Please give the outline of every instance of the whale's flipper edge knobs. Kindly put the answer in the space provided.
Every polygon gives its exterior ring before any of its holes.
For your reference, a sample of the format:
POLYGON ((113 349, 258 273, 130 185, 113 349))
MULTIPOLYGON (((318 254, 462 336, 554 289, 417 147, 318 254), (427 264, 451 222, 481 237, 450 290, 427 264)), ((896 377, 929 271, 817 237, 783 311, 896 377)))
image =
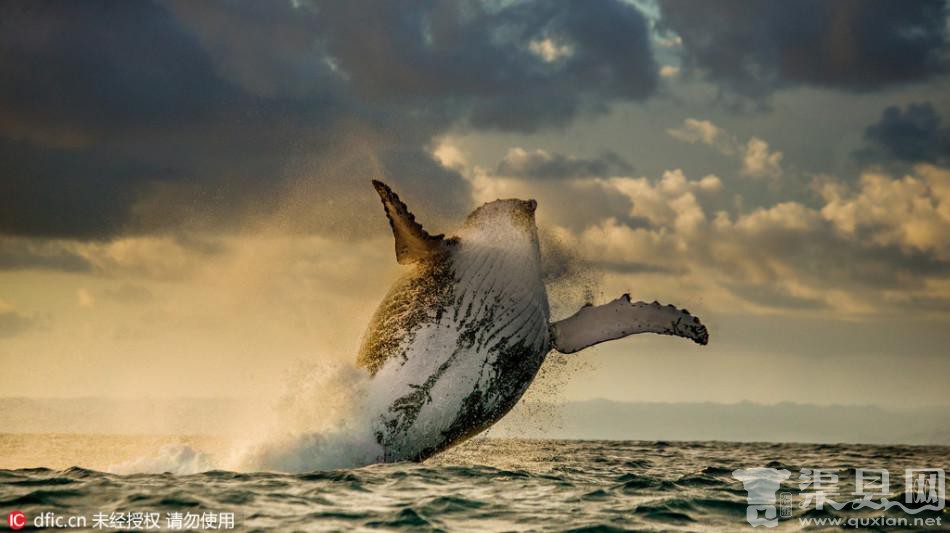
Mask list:
POLYGON ((447 242, 443 234, 431 235, 415 220, 415 216, 411 213, 406 205, 390 187, 378 180, 371 181, 381 199, 395 239, 395 249, 398 264, 410 264, 429 257, 441 251, 447 242))
POLYGON ((686 310, 680 310, 671 305, 664 306, 658 303, 631 302, 629 295, 625 294, 619 298, 601 306, 585 306, 572 316, 550 325, 551 340, 554 348, 561 353, 573 353, 599 343, 640 333, 654 333, 679 336, 688 338, 701 345, 707 344, 709 336, 706 327, 686 310))

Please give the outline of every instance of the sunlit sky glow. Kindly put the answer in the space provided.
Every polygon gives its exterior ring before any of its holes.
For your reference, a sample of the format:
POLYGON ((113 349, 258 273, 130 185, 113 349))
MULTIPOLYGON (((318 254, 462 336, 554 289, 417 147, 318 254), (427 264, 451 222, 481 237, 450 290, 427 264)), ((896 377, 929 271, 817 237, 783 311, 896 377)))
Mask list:
POLYGON ((946 376, 950 374, 950 59, 946 2, 926 1, 510 2, 298 2, 140 2, 4 3, 0 8, 0 393, 4 396, 246 396, 274 392, 302 361, 352 359, 369 316, 399 271, 384 215, 369 180, 383 179, 399 192, 429 231, 449 233, 474 206, 501 197, 536 198, 547 249, 571 256, 568 277, 551 289, 556 317, 572 313, 590 295, 599 303, 629 291, 635 299, 677 304, 703 318, 712 336, 704 349, 677 338, 638 336, 571 356, 558 397, 640 401, 795 402, 909 406, 947 404, 946 376))

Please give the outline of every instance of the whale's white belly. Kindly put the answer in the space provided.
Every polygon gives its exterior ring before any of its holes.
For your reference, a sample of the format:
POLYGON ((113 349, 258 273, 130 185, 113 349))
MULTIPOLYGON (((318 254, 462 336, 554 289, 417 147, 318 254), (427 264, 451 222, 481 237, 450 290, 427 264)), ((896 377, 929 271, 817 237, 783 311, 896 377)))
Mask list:
POLYGON ((447 307, 428 309, 428 315, 412 333, 401 338, 396 357, 389 357, 373 377, 369 401, 370 408, 376 413, 375 428, 377 438, 386 450, 386 460, 419 459, 450 446, 482 430, 505 414, 518 400, 531 382, 549 348, 548 333, 548 307, 545 290, 538 271, 527 271, 518 257, 497 246, 460 246, 451 257, 451 270, 454 283, 447 307))

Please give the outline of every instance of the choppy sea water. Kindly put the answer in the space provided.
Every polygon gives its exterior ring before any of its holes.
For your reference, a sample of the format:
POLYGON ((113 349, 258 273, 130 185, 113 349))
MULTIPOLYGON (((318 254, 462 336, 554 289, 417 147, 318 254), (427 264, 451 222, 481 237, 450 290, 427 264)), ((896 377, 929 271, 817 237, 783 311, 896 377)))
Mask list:
MULTIPOLYGON (((42 468, 0 470, 0 512, 23 511, 30 529, 44 512, 63 516, 85 516, 87 528, 94 530, 94 518, 141 513, 155 515, 162 530, 188 526, 168 519, 172 516, 233 515, 235 531, 413 530, 474 531, 651 530, 751 530, 747 520, 748 495, 742 482, 733 478, 732 471, 762 466, 791 472, 778 491, 791 494, 790 517, 780 518, 778 530, 834 528, 832 520, 873 530, 946 530, 947 512, 924 510, 912 515, 898 508, 880 510, 802 506, 807 491, 799 491, 803 469, 833 469, 838 477, 828 498, 838 502, 854 499, 856 469, 887 469, 890 499, 904 501, 906 468, 947 468, 950 447, 934 447, 698 442, 564 441, 477 439, 422 463, 389 464, 303 474, 212 472, 190 475, 154 474, 119 475, 77 467, 62 470, 42 468), (912 523, 913 518, 932 519, 929 526, 912 523)), ((112 522, 128 530, 146 530, 141 522, 112 522)), ((207 522, 192 522, 195 530, 207 529, 207 522)))

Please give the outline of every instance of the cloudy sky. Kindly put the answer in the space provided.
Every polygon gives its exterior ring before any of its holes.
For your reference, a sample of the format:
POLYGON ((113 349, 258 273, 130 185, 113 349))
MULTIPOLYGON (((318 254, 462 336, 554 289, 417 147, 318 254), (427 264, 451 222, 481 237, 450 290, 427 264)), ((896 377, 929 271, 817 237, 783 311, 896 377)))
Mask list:
POLYGON ((939 1, 668 1, 196 2, 0 2, 0 394, 7 396, 250 396, 280 389, 287 379, 321 361, 352 359, 368 316, 400 269, 393 258, 391 235, 369 179, 384 179, 397 190, 431 231, 449 233, 470 209, 498 197, 537 198, 555 314, 568 315, 589 297, 599 304, 622 293, 688 308, 710 326, 708 347, 665 337, 635 337, 571 356, 554 356, 538 388, 568 400, 598 397, 635 401, 785 401, 902 406, 945 404, 950 357, 950 55, 947 3, 939 1))

